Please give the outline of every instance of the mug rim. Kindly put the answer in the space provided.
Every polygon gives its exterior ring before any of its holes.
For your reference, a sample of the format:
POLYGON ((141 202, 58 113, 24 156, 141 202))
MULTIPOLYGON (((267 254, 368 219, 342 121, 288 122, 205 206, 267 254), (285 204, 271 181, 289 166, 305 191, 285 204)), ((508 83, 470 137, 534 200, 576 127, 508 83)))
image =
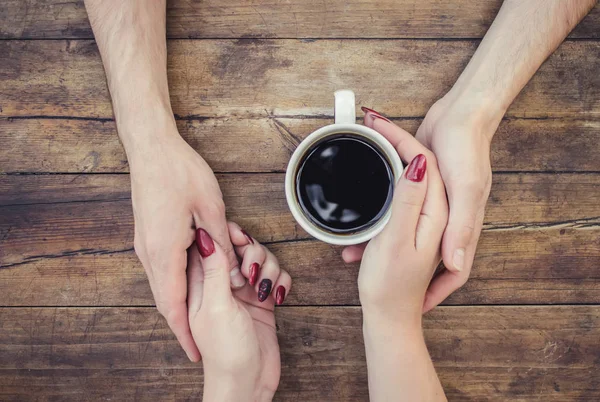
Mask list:
POLYGON ((373 225, 359 232, 347 234, 339 234, 328 232, 314 224, 303 212, 296 194, 296 185, 295 181, 297 169, 301 160, 307 151, 317 142, 334 135, 347 133, 366 138, 384 154, 390 163, 394 178, 394 188, 403 171, 403 165, 397 152, 388 140, 378 132, 368 127, 356 124, 332 124, 319 128, 306 137, 297 147, 291 157, 286 170, 285 183, 285 190, 287 203, 290 210, 297 223, 308 233, 315 238, 329 244, 346 246, 358 244, 368 241, 381 232, 390 219, 391 213, 391 202, 382 218, 373 225))

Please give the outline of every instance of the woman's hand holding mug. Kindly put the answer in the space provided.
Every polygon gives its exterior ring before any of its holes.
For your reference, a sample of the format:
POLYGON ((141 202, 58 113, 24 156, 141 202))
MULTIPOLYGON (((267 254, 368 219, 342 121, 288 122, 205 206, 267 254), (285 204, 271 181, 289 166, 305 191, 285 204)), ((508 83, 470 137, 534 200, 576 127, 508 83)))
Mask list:
POLYGON ((366 120, 394 146, 403 160, 410 163, 397 183, 391 207, 391 218, 383 230, 366 245, 350 246, 343 251, 345 261, 355 261, 362 258, 358 282, 360 299, 363 311, 363 328, 367 360, 371 401, 406 400, 446 400, 426 347, 421 326, 423 304, 428 286, 441 259, 440 249, 441 241, 448 218, 448 208, 444 186, 434 155, 411 135, 379 115, 367 110, 366 120))

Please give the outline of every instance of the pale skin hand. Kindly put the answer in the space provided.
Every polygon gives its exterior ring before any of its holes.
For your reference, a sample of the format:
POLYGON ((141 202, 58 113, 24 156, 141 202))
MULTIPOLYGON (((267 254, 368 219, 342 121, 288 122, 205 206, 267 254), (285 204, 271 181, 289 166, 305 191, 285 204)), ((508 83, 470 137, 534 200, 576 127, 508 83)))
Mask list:
POLYGON ((131 173, 132 199, 135 222, 135 250, 147 273, 157 306, 191 360, 198 361, 201 357, 191 334, 188 320, 187 295, 187 250, 194 242, 194 228, 200 226, 210 231, 228 257, 232 286, 244 286, 245 280, 238 267, 238 262, 229 238, 222 195, 213 172, 204 160, 179 135, 171 108, 168 89, 166 63, 165 0, 147 2, 143 0, 85 0, 86 7, 106 72, 119 134, 127 154, 131 173))
MULTIPOLYGON (((195 245, 189 249, 188 291, 189 319, 193 336, 203 357, 204 373, 204 401, 266 402, 271 401, 279 383, 281 364, 275 324, 274 309, 277 294, 274 290, 262 303, 257 296, 259 284, 265 279, 271 280, 275 289, 285 288, 285 296, 289 293, 292 283, 290 275, 280 268, 276 258, 263 246, 248 236, 235 223, 229 223, 229 230, 236 252, 245 268, 257 262, 261 268, 254 286, 249 284, 232 292, 229 285, 228 259, 223 249, 211 239, 209 234, 197 232, 195 245)), ((249 269, 246 274, 251 277, 249 269)))
MULTIPOLYGON (((442 254, 445 270, 435 277, 430 284, 423 308, 424 313, 435 307, 466 282, 469 277, 484 219, 485 206, 490 192, 492 177, 490 162, 490 143, 505 112, 518 94, 544 61, 559 45, 576 25, 591 9, 598 0, 505 0, 495 20, 469 63, 451 90, 431 107, 417 133, 416 137, 435 153, 447 193, 450 209, 448 225, 445 231, 442 244, 442 254)), ((360 260, 360 248, 355 248, 344 257, 347 262, 360 260)), ((373 120, 365 116, 365 125, 372 127, 373 120)))
MULTIPOLYGON (((440 252, 441 239, 447 222, 448 209, 444 187, 436 162, 435 156, 411 135, 393 124, 382 119, 375 119, 373 126, 392 143, 403 160, 412 161, 397 184, 392 205, 392 217, 382 232, 368 243, 361 264, 358 281, 360 299, 363 310, 363 329, 368 371, 370 400, 374 402, 385 401, 446 401, 445 396, 425 344, 421 327, 422 308, 426 291, 435 270, 441 259, 440 252), (420 166, 420 175, 415 173, 415 166, 420 166)), ((344 250, 345 255, 360 249, 352 247, 344 250)))

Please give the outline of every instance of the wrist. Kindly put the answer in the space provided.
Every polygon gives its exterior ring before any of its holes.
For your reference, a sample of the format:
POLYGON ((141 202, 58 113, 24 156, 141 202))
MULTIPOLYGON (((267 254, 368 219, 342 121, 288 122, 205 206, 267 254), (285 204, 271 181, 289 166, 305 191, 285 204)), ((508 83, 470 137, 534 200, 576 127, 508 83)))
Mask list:
POLYGON ((166 105, 159 100, 147 100, 143 102, 136 102, 134 107, 125 110, 115 111, 118 133, 126 153, 130 166, 137 160, 144 160, 150 158, 154 158, 155 150, 161 147, 161 144, 173 137, 179 137, 177 126, 169 105, 166 105))
POLYGON ((376 317, 363 316, 363 334, 366 349, 373 355, 386 354, 393 350, 407 348, 411 348, 415 345, 424 342, 421 319, 413 316, 402 320, 395 320, 383 319, 376 317))
POLYGON ((420 308, 394 309, 393 315, 387 314, 383 312, 379 309, 375 309, 363 306, 363 333, 372 337, 385 337, 389 335, 394 336, 401 334, 412 337, 416 334, 421 334, 422 330, 422 313, 420 308))
POLYGON ((466 125, 472 128, 470 132, 482 134, 491 140, 497 129, 507 109, 508 105, 503 104, 494 94, 488 93, 485 89, 463 83, 459 81, 452 88, 439 102, 444 104, 446 115, 463 125, 466 125))

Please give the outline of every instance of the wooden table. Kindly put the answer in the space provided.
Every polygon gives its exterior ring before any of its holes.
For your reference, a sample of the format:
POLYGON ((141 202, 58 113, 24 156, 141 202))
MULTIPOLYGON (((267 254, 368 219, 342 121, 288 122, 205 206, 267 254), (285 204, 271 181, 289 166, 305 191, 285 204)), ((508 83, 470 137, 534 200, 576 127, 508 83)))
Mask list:
MULTIPOLYGON (((341 88, 354 88, 359 104, 376 108, 413 133, 431 104, 448 90, 469 60, 502 1, 374 0, 322 0, 258 1, 208 0, 201 2, 171 1, 168 12, 169 76, 173 106, 181 134, 214 168, 224 192, 229 216, 272 248, 296 283, 284 307, 276 309, 284 368, 277 401, 367 401, 368 395, 356 281, 358 266, 341 263, 340 249, 310 239, 291 218, 283 195, 283 172, 294 145, 314 129, 332 121, 332 92, 341 88)), ((0 401, 187 400, 202 396, 202 371, 187 360, 156 308, 143 270, 132 249, 133 227, 127 162, 117 136, 101 61, 81 2, 62 0, 4 0, 0 5, 0 376, 0 401)), ((470 281, 425 319, 426 337, 449 400, 555 400, 600 401, 600 11, 597 7, 543 66, 509 110, 493 142, 494 181, 483 232, 470 281)))

